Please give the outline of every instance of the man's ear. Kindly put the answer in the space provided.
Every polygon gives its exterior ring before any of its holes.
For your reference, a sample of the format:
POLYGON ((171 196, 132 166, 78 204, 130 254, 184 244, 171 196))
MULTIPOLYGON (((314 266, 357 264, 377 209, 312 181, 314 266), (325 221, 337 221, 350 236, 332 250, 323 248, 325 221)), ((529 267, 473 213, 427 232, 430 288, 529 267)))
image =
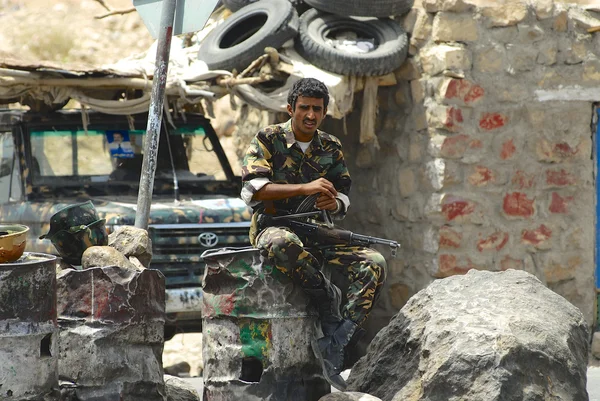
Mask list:
POLYGON ((325 118, 327 114, 327 109, 328 111, 327 107, 324 107, 323 112, 323 117, 325 118))
POLYGON ((289 113, 290 117, 293 115, 293 110, 291 105, 289 103, 287 106, 288 115, 289 113))

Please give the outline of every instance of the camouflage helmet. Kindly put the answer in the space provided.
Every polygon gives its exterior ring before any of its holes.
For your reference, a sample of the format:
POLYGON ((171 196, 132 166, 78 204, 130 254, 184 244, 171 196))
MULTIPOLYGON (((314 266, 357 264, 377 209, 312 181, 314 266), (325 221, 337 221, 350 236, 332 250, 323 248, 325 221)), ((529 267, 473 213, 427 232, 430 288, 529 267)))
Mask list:
POLYGON ((98 221, 99 219, 96 211, 91 201, 70 205, 60 210, 51 217, 50 222, 50 229, 48 233, 39 237, 39 239, 52 239, 52 237, 62 230, 68 230, 75 233, 78 229, 72 230, 76 228, 82 229, 86 226, 98 221))
POLYGON ((73 226, 68 230, 61 230, 52 236, 51 241, 58 252, 65 262, 74 265, 81 265, 82 256, 85 250, 92 246, 106 246, 108 243, 108 234, 105 225, 105 218, 94 222, 88 225, 73 226))

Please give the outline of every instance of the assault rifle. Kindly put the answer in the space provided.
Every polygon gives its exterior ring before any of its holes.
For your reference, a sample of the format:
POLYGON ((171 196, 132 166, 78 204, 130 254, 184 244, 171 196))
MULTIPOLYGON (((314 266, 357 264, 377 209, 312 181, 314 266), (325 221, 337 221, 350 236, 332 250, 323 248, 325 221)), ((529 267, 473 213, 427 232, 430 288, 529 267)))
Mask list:
POLYGON ((260 228, 265 227, 278 225, 288 227, 297 233, 308 237, 314 241, 324 244, 346 244, 352 246, 361 246, 368 247, 375 244, 386 245, 390 247, 392 257, 395 257, 400 244, 396 241, 358 234, 352 232, 347 230, 335 227, 327 211, 320 210, 310 212, 273 216, 265 214, 260 214, 258 222, 260 228), (308 221, 308 218, 320 215, 326 224, 308 221))

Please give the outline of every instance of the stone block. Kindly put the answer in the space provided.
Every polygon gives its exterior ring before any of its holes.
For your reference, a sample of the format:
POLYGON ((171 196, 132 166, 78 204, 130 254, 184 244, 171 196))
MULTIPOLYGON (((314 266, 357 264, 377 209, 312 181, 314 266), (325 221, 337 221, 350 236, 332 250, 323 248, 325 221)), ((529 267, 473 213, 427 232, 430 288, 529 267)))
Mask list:
POLYGON ((443 225, 439 230, 439 249, 447 250, 450 249, 457 249, 462 247, 463 235, 459 227, 455 227, 447 225, 443 225))
POLYGON ((552 188, 559 188, 571 186, 574 186, 578 184, 578 175, 568 169, 564 168, 554 168, 552 169, 547 169, 545 172, 545 182, 547 187, 552 188))
POLYGON ((447 11, 459 13, 463 12, 468 11, 474 8, 473 4, 467 1, 463 0, 422 0, 422 6, 427 12, 434 13, 447 11))
POLYGON ((393 307, 398 310, 402 308, 406 303, 410 297, 411 291, 410 287, 405 284, 401 283, 397 283, 390 285, 389 294, 390 303, 391 302, 393 307))
POLYGON ((420 68, 415 59, 410 56, 395 72, 396 79, 400 81, 412 81, 421 78, 420 68))
POLYGON ((476 72, 485 73, 495 73, 502 72, 504 68, 504 61, 506 57, 506 51, 503 46, 496 44, 484 47, 475 54, 473 68, 476 72))
POLYGON ((596 59, 590 59, 583 62, 583 74, 582 78, 584 82, 600 83, 600 60, 596 59))
POLYGON ((536 59, 537 61, 538 52, 536 47, 532 45, 520 45, 506 44, 508 62, 507 71, 515 76, 519 72, 530 71, 534 69, 537 64, 536 59))
POLYGON ((516 25, 524 20, 528 15, 528 6, 519 0, 508 0, 505 4, 482 7, 482 14, 487 20, 487 27, 500 27, 516 25))
POLYGON ((540 25, 536 24, 521 24, 517 25, 519 42, 524 43, 535 43, 541 41, 547 37, 546 33, 540 25))
POLYGON ((114 248, 107 246, 93 246, 85 250, 82 256, 82 268, 87 269, 99 267, 116 266, 123 269, 136 270, 139 268, 131 262, 121 253, 114 248))
POLYGON ((355 392, 347 391, 349 392, 332 393, 325 396, 319 399, 319 401, 381 401, 381 399, 377 397, 367 394, 360 392, 355 392))
POLYGON ((446 70, 457 71, 462 72, 471 70, 472 60, 470 51, 463 46, 443 44, 431 47, 422 53, 421 58, 424 71, 429 75, 434 76, 439 74, 446 70))
POLYGON ((482 112, 479 117, 479 121, 478 123, 479 127, 482 132, 488 132, 497 130, 502 128, 508 124, 510 120, 509 116, 505 113, 493 112, 482 112))
POLYGON ((399 181, 399 188, 401 196, 407 197, 415 193, 417 189, 417 184, 415 174, 413 168, 404 168, 399 171, 398 177, 399 181))
POLYGON ((535 151, 538 161, 542 162, 557 163, 571 161, 577 159, 584 158, 588 155, 587 151, 591 149, 591 139, 585 138, 580 139, 579 143, 573 141, 571 142, 554 142, 550 141, 545 138, 539 138, 535 144, 535 151))
POLYGON ((600 19, 596 18, 590 13, 583 9, 579 7, 573 7, 568 10, 569 29, 573 31, 578 31, 587 33, 587 29, 596 27, 600 26, 600 19))
POLYGON ((478 187, 483 187, 489 184, 494 184, 496 181, 496 173, 489 168, 484 166, 475 166, 472 171, 468 178, 468 182, 473 186, 478 187))
POLYGON ((432 29, 432 39, 437 42, 472 42, 477 41, 479 37, 478 30, 478 24, 471 14, 456 14, 448 12, 439 12, 434 18, 432 29))
POLYGON ((501 160, 511 160, 515 154, 516 151, 515 140, 514 138, 509 138, 504 140, 503 139, 499 156, 501 160))
POLYGON ((561 4, 556 4, 556 8, 554 12, 554 19, 552 27, 554 31, 559 32, 566 32, 568 29, 568 20, 569 22, 568 10, 565 5, 561 4))
POLYGON ((524 268, 524 263, 523 259, 514 258, 508 255, 505 255, 499 262, 498 266, 499 270, 504 271, 511 269, 516 270, 523 270, 524 268))
POLYGON ((433 20, 432 16, 421 9, 417 9, 416 13, 414 27, 412 32, 411 39, 415 40, 419 43, 425 42, 430 39, 432 30, 432 24, 433 20))
POLYGON ((554 0, 531 0, 530 5, 533 9, 535 13, 538 20, 544 20, 553 17, 554 7, 554 0))
POLYGON ((410 82, 412 98, 412 102, 415 104, 418 104, 423 102, 425 98, 426 92, 426 87, 425 89, 426 82, 424 81, 418 80, 414 80, 410 82))
POLYGON ((446 104, 455 104, 465 106, 473 106, 481 102, 485 94, 485 91, 483 87, 466 79, 444 78, 439 85, 438 92, 442 101, 446 104))
POLYGON ((517 169, 512 176, 510 183, 513 188, 520 189, 528 189, 534 187, 536 182, 536 174, 517 169))
POLYGON ((152 243, 146 230, 131 226, 124 226, 117 229, 109 235, 109 240, 108 245, 116 249, 127 257, 133 256, 137 257, 142 264, 146 267, 150 265, 152 254, 152 243))
POLYGON ((555 214, 569 214, 570 207, 574 200, 574 196, 566 195, 562 195, 558 192, 552 192, 550 195, 550 200, 548 209, 550 213, 555 214))
POLYGON ((442 200, 441 205, 441 212, 447 222, 471 222, 472 218, 477 218, 476 214, 481 213, 477 210, 479 205, 474 201, 461 196, 449 195, 445 195, 442 200))
POLYGON ((490 233, 480 233, 477 240, 476 245, 476 249, 480 252, 496 252, 500 251, 505 248, 508 243, 510 238, 509 233, 499 230, 490 233))
POLYGON ((505 194, 503 201, 503 212, 506 218, 511 219, 527 219, 533 217, 536 210, 535 199, 522 192, 513 192, 505 194))
POLYGON ((427 121, 430 128, 440 129, 452 132, 456 132, 460 130, 465 120, 468 120, 470 116, 470 110, 451 106, 432 106, 427 109, 427 121))
POLYGON ((536 61, 539 64, 546 65, 548 66, 553 65, 557 62, 558 46, 558 42, 554 39, 550 39, 538 44, 538 53, 536 61))
POLYGON ((551 240, 553 234, 553 230, 544 224, 542 224, 537 228, 531 230, 527 229, 522 230, 521 235, 521 243, 525 245, 530 246, 536 249, 550 249, 552 245, 551 240))

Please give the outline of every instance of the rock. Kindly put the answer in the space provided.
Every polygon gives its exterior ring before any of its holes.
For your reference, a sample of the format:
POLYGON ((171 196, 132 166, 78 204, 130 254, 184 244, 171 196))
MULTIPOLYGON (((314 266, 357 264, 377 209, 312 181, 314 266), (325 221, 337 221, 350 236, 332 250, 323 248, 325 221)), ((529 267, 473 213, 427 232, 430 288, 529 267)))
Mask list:
POLYGON ((165 373, 164 378, 167 396, 167 401, 199 401, 201 400, 200 396, 194 387, 190 384, 184 380, 177 377, 166 374, 165 373))
POLYGON ((363 393, 355 392, 340 392, 336 393, 332 393, 325 396, 319 399, 319 401, 381 401, 381 399, 371 395, 363 393))
POLYGON ((109 246, 93 246, 85 250, 82 256, 82 268, 87 269, 97 267, 116 266, 123 269, 134 270, 138 270, 138 268, 132 263, 121 253, 116 249, 109 246))
POLYGON ((164 368, 164 372, 165 374, 178 377, 180 373, 184 373, 189 374, 191 370, 191 367, 189 363, 185 362, 179 362, 179 363, 165 367, 164 368))
POLYGON ((586 377, 588 350, 588 327, 581 311, 557 294, 547 288, 534 276, 523 271, 511 270, 495 272, 471 270, 467 274, 436 281, 412 297, 386 328, 379 332, 369 347, 366 355, 353 367, 348 382, 348 390, 369 393, 386 400, 412 401, 438 399, 459 400, 587 400, 586 377))
POLYGON ((152 255, 152 243, 146 230, 131 226, 124 226, 119 228, 109 235, 109 241, 108 246, 113 247, 127 257, 134 256, 141 262, 144 267, 148 267, 151 261, 152 255))

